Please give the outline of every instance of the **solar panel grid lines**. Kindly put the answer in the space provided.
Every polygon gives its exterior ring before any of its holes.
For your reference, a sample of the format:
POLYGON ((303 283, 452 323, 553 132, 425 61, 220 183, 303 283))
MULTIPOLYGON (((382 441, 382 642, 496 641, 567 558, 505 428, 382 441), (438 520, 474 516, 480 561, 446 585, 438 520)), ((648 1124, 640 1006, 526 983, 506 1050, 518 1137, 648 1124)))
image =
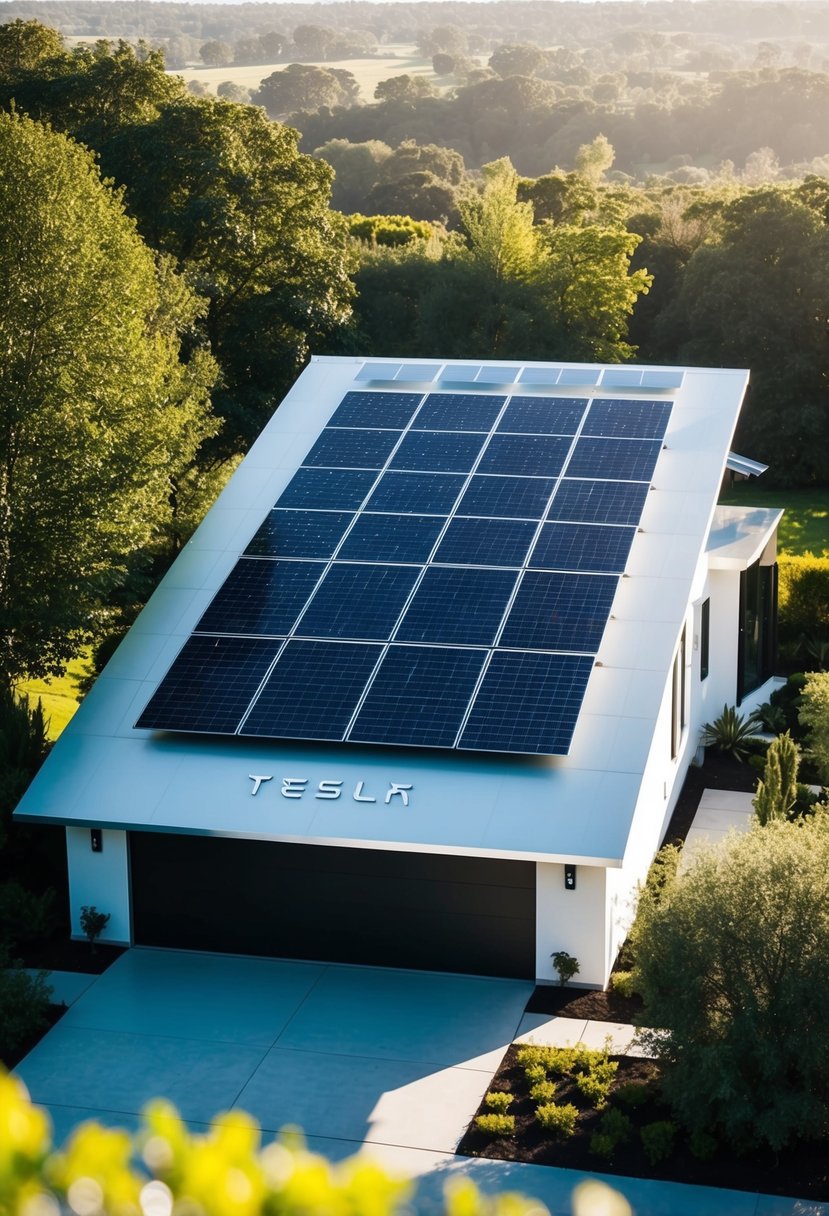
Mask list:
MULTIPOLYGON (((232 724, 223 687, 206 692, 217 703, 186 723, 188 699, 174 726, 148 718, 155 696, 138 723, 157 729, 198 729, 204 720, 220 722, 217 733, 527 752, 566 752, 610 608, 649 487, 648 462, 656 463, 671 404, 609 398, 528 396, 504 384, 504 392, 408 393, 371 389, 346 394, 198 623, 191 640, 219 634, 223 643, 267 645, 268 666, 253 689, 250 672, 242 689, 252 695, 232 724), (596 468, 580 471, 592 451, 596 468)), ((175 664, 169 674, 169 688, 176 690, 175 664)))

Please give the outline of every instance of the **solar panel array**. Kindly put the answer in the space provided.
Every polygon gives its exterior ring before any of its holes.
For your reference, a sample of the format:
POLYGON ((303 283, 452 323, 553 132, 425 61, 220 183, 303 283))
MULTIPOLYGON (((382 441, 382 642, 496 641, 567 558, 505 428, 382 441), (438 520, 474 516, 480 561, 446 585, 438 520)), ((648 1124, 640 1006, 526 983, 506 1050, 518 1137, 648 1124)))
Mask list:
POLYGON ((348 392, 199 622, 136 725, 161 730, 527 753, 566 754, 617 587, 641 514, 670 416, 671 401, 367 390, 348 392))

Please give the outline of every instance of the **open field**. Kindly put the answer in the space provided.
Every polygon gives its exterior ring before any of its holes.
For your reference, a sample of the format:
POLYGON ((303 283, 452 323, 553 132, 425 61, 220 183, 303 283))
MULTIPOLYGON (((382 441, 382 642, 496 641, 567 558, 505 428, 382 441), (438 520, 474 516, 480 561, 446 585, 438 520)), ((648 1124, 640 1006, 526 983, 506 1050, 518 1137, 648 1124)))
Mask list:
POLYGON ((779 551, 799 555, 810 552, 818 556, 829 556, 829 488, 802 490, 777 490, 764 488, 761 481, 752 481, 737 485, 719 500, 725 504, 745 506, 764 506, 785 509, 779 531, 779 551))
MULTIPOLYGON (((415 44, 395 44, 383 48, 384 54, 375 58, 359 58, 320 62, 313 64, 319 67, 344 69, 352 73, 359 83, 362 101, 368 102, 373 99, 374 90, 379 82, 396 75, 428 76, 435 80, 431 60, 419 56, 415 44)), ((251 90, 256 89, 263 79, 275 71, 282 70, 288 65, 284 62, 267 65, 231 65, 226 67, 212 68, 194 66, 176 70, 170 74, 182 75, 186 81, 196 80, 206 85, 214 92, 219 83, 231 81, 251 90)))
POLYGON ((19 693, 28 695, 33 706, 38 699, 42 700, 44 712, 47 721, 48 737, 53 740, 57 738, 74 714, 78 705, 79 699, 77 680, 86 675, 88 660, 86 656, 82 656, 70 663, 65 676, 49 680, 32 680, 21 683, 18 687, 19 693))

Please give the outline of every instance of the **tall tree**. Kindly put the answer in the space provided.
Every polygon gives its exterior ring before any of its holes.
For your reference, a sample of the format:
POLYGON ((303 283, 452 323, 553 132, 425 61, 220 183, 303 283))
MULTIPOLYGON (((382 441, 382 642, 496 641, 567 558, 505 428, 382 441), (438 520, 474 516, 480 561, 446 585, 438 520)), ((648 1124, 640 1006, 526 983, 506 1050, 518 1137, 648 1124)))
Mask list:
POLYGON ((208 355, 195 351, 188 366, 180 361, 180 331, 193 325, 199 305, 168 264, 159 267, 124 213, 121 199, 103 184, 92 155, 63 136, 17 114, 0 114, 0 274, 5 287, 0 305, 0 682, 58 673, 105 616, 105 598, 138 550, 156 543, 174 515, 171 495, 177 478, 185 476, 202 441, 216 429, 206 398, 216 368, 208 355))

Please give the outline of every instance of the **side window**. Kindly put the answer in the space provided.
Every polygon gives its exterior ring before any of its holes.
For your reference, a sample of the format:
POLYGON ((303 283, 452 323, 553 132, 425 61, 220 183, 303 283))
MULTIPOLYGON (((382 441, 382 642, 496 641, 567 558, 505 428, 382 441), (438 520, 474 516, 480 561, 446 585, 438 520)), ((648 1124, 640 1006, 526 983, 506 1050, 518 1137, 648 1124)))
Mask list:
POLYGON ((699 643, 700 651, 700 681, 704 680, 708 677, 709 669, 710 612, 710 598, 704 601, 701 606, 699 643))

